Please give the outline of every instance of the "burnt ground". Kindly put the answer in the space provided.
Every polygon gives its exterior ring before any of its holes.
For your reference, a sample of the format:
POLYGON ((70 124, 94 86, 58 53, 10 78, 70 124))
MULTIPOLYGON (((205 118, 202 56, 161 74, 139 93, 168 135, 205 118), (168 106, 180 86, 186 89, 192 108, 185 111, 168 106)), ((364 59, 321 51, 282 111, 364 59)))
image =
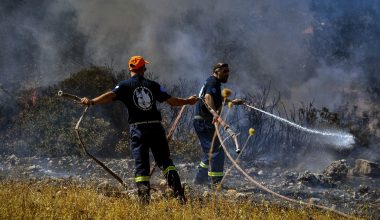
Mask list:
MULTIPOLYGON (((368 216, 372 219, 377 219, 380 214, 380 178, 352 176, 343 177, 339 180, 320 181, 314 178, 322 175, 308 172, 299 168, 283 168, 272 162, 261 161, 242 165, 252 177, 273 191, 288 197, 306 202, 312 201, 317 204, 329 207, 334 207, 338 210, 348 213, 368 216)), ((133 180, 134 166, 132 159, 113 159, 101 158, 102 161, 116 173, 123 178, 129 187, 125 190, 107 173, 90 158, 74 156, 54 158, 30 157, 20 158, 14 155, 0 155, 0 181, 65 181, 69 180, 84 185, 91 183, 100 191, 106 187, 115 189, 121 193, 136 194, 133 180)), ((260 190, 242 176, 234 168, 227 178, 220 194, 233 201, 239 200, 256 202, 267 201, 274 202, 278 204, 285 204, 284 201, 260 190)), ((196 186, 192 184, 192 179, 195 175, 197 163, 179 163, 179 160, 174 159, 183 183, 187 184, 190 191, 189 195, 201 198, 210 196, 212 191, 208 186, 196 186)), ((151 183, 153 189, 152 198, 158 191, 162 190, 165 182, 160 172, 156 170, 152 177, 151 183)), ((226 167, 231 166, 227 163, 226 167)))

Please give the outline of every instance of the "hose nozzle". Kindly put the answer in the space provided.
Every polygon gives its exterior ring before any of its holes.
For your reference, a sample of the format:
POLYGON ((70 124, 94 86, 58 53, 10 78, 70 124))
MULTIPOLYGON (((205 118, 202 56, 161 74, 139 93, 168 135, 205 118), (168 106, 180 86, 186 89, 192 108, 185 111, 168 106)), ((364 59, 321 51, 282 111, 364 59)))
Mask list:
POLYGON ((62 90, 59 90, 57 94, 58 96, 68 98, 78 102, 82 101, 81 100, 81 98, 75 95, 63 92, 62 90))

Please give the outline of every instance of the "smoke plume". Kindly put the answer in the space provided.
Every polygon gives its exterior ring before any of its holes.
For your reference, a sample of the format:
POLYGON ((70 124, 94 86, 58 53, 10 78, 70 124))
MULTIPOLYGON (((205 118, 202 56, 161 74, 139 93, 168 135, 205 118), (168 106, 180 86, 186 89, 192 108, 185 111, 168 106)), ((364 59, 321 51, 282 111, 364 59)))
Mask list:
POLYGON ((260 88, 270 82, 274 92, 279 92, 283 100, 289 104, 312 101, 318 106, 324 106, 334 109, 345 103, 358 106, 363 109, 370 109, 378 103, 380 95, 380 79, 378 75, 380 51, 380 3, 376 0, 338 0, 334 1, 324 0, 311 1, 285 0, 262 0, 252 1, 246 0, 174 1, 100 0, 84 1, 68 0, 64 1, 52 0, 2 0, 0 6, 0 103, 5 106, 14 92, 24 89, 51 85, 67 77, 72 73, 86 67, 107 65, 117 70, 127 69, 127 61, 131 55, 141 55, 151 62, 147 67, 149 71, 159 76, 160 81, 169 84, 181 78, 199 82, 199 87, 192 88, 191 94, 197 94, 202 82, 211 72, 213 64, 221 61, 229 63, 231 71, 229 86, 239 96, 257 93, 260 88))
POLYGON ((268 81, 289 100, 296 102, 314 99, 321 105, 332 107, 348 100, 343 100, 348 92, 375 87, 372 79, 377 79, 373 66, 379 50, 379 5, 375 0, 357 1, 298 1, 294 0, 280 1, 199 1, 183 1, 169 2, 160 0, 156 1, 122 1, 118 0, 104 1, 46 1, 7 1, 0 3, 1 18, 0 47, 0 74, 2 86, 7 88, 11 85, 36 86, 48 85, 64 78, 74 71, 90 65, 109 65, 118 69, 126 69, 128 59, 131 55, 140 54, 150 60, 149 70, 162 76, 162 80, 170 81, 174 78, 189 78, 201 81, 210 73, 212 64, 218 61, 228 62, 231 67, 231 82, 239 88, 240 93, 255 93, 256 89, 268 81))

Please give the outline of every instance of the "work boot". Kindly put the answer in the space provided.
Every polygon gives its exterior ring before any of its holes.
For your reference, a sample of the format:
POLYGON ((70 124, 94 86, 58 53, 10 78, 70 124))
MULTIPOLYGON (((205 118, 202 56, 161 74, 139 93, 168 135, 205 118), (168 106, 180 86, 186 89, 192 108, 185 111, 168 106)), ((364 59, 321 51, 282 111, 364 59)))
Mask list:
POLYGON ((144 182, 139 182, 137 185, 138 189, 138 193, 139 201, 141 205, 145 205, 149 204, 150 200, 150 187, 148 182, 147 184, 144 182))
POLYGON ((173 191, 173 196, 179 200, 181 202, 179 203, 185 204, 186 202, 186 198, 184 193, 184 189, 181 184, 179 175, 178 175, 177 171, 173 170, 170 170, 167 174, 166 176, 168 184, 168 185, 173 191))
POLYGON ((185 203, 186 205, 187 200, 185 196, 184 187, 182 186, 181 188, 176 191, 178 192, 174 192, 174 196, 180 203, 184 205, 185 203))
POLYGON ((213 191, 222 191, 220 190, 225 189, 223 185, 220 183, 210 183, 209 188, 213 191))
POLYGON ((192 183, 195 185, 207 185, 208 183, 208 179, 206 178, 200 178, 197 174, 196 176, 193 180, 192 183))
POLYGON ((193 181, 192 180, 193 184, 198 185, 207 185, 208 183, 208 170, 203 168, 199 168, 198 171, 195 176, 194 180, 193 181))
POLYGON ((224 190, 224 188, 221 183, 222 177, 210 177, 211 181, 210 180, 210 185, 209 185, 212 190, 215 191, 221 191, 223 188, 224 190))

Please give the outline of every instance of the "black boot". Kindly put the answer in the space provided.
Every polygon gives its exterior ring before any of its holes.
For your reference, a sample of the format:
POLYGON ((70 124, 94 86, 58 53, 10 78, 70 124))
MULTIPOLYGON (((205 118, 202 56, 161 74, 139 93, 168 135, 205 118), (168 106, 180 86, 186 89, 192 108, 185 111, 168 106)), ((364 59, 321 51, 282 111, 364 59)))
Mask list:
POLYGON ((179 175, 178 175, 177 171, 173 170, 171 170, 167 173, 166 177, 169 187, 173 190, 174 194, 174 197, 178 199, 182 204, 185 204, 187 200, 186 199, 184 191, 184 189, 181 184, 179 175))
POLYGON ((197 172, 193 181, 194 184, 197 185, 207 185, 209 181, 208 178, 208 169, 202 168, 203 167, 198 167, 198 172, 197 172))
POLYGON ((220 191, 224 188, 221 183, 222 177, 210 177, 210 188, 214 191, 220 191))
POLYGON ((149 182, 138 182, 137 185, 138 189, 138 193, 139 199, 141 205, 145 205, 149 204, 150 200, 150 186, 149 182))

